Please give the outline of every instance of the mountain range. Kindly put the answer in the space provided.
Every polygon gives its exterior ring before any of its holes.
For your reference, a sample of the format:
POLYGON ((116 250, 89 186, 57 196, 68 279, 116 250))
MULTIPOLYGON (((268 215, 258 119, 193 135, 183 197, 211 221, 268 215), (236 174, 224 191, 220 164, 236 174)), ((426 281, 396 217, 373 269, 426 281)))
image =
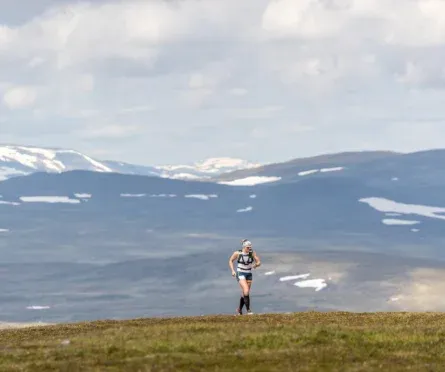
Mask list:
MULTIPOLYGON (((143 224, 163 226, 170 231, 191 229, 215 232, 247 233, 271 237, 279 236, 314 237, 329 236, 344 237, 354 234, 373 242, 383 238, 400 242, 420 240, 431 242, 442 238, 445 198, 442 191, 445 184, 445 172, 441 166, 445 161, 445 150, 431 150, 405 154, 379 151, 349 152, 297 159, 281 163, 257 166, 234 159, 214 159, 192 166, 141 167, 129 164, 107 161, 100 162, 73 150, 55 150, 25 147, 2 147, 0 151, 0 161, 8 178, 0 183, 0 203, 4 206, 20 206, 0 215, 1 229, 20 229, 35 210, 43 210, 48 218, 64 210, 40 202, 30 210, 26 199, 52 198, 68 201, 76 215, 88 218, 88 213, 106 213, 100 217, 101 221, 134 216, 144 216, 143 224), (197 179, 181 179, 185 169, 197 179), (114 210, 117 215, 109 215, 109 210, 114 210), (15 226, 13 215, 19 216, 15 226), (85 199, 76 195, 89 195, 85 199)), ((58 222, 73 215, 65 213, 58 222)))
POLYGON ((0 153, 3 169, 15 170, 15 175, 0 182, 0 248, 2 252, 0 271, 2 284, 0 319, 19 321, 63 321, 112 317, 199 314, 203 312, 233 312, 239 289, 228 271, 227 260, 242 238, 250 238, 265 263, 255 274, 254 308, 258 311, 294 311, 308 308, 371 311, 398 309, 445 310, 440 284, 444 275, 445 177, 445 149, 406 153, 374 151, 348 152, 296 159, 281 163, 247 166, 240 162, 210 161, 206 166, 186 168, 189 175, 198 170, 197 179, 178 179, 185 167, 153 168, 153 174, 129 164, 99 161, 75 152, 30 148, 14 150, 8 147, 0 153))
POLYGON ((260 165, 240 159, 230 158, 211 158, 193 164, 179 165, 159 165, 147 166, 109 160, 101 161, 71 149, 47 148, 24 146, 2 145, 0 149, 0 180, 20 175, 27 175, 36 172, 45 172, 58 173, 73 170, 87 170, 101 172, 111 172, 162 177, 176 179, 209 179, 215 175, 240 169, 248 169, 260 165))

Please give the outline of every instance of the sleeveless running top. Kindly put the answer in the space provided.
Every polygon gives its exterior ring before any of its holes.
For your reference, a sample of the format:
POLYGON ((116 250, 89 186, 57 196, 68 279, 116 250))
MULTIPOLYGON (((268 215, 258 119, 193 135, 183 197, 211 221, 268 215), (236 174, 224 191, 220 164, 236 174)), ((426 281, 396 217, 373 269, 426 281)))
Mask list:
POLYGON ((252 271, 253 265, 254 260, 252 252, 245 253, 241 250, 238 251, 237 270, 239 272, 246 272, 248 273, 252 271))

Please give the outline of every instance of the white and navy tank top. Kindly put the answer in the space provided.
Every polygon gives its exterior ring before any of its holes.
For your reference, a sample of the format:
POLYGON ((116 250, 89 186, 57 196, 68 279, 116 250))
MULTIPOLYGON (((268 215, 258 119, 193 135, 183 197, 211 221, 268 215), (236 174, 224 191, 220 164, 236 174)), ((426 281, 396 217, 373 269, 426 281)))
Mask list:
POLYGON ((241 250, 238 251, 237 270, 239 272, 246 272, 248 273, 252 271, 253 265, 254 260, 252 251, 245 253, 241 250))

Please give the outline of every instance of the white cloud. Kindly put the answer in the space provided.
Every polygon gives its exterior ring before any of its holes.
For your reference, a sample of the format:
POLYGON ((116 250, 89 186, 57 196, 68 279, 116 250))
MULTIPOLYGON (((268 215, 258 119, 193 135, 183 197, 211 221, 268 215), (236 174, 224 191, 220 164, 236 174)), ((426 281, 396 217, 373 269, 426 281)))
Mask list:
POLYGON ((359 34, 352 35, 357 40, 361 37, 370 37, 383 43, 414 46, 442 44, 445 40, 445 3, 440 0, 344 0, 320 1, 302 0, 297 2, 292 0, 271 0, 262 17, 262 27, 273 37, 326 38, 330 39, 341 36, 351 39, 351 33, 358 30, 359 34))
POLYGON ((28 62, 27 66, 31 68, 34 68, 39 66, 45 63, 45 59, 41 57, 34 57, 28 62))
POLYGON ((185 106, 190 108, 197 109, 201 107, 205 104, 206 100, 210 98, 214 92, 213 93, 213 89, 202 88, 198 89, 193 89, 185 91, 181 94, 181 99, 185 106))
POLYGON ((139 105, 141 106, 137 106, 127 107, 120 110, 117 112, 124 114, 128 114, 144 112, 153 111, 154 109, 152 106, 148 105, 139 105))
POLYGON ((258 119, 270 117, 281 110, 285 107, 278 105, 268 105, 270 106, 258 107, 247 108, 235 109, 228 109, 229 114, 235 117, 245 119, 258 119))
POLYGON ((106 124, 102 125, 87 127, 82 131, 81 135, 83 138, 94 139, 117 139, 129 137, 133 136, 142 131, 138 126, 134 125, 106 124))
POLYGON ((8 108, 13 109, 19 109, 31 106, 33 105, 36 99, 36 94, 35 90, 31 87, 22 86, 10 87, 4 94, 3 97, 3 102, 8 108))
POLYGON ((247 94, 248 92, 248 90, 243 88, 234 88, 230 90, 230 94, 234 95, 235 96, 243 96, 247 94))
POLYGON ((430 116, 443 117, 441 90, 445 87, 445 70, 442 63, 445 43, 445 2, 437 0, 312 0, 179 1, 143 0, 79 2, 66 0, 62 3, 48 0, 47 4, 60 4, 51 8, 45 6, 27 7, 20 19, 9 19, 8 14, 17 14, 24 3, 17 3, 15 11, 4 14, 0 31, 0 90, 4 106, 11 109, 2 111, 0 135, 18 143, 36 139, 45 145, 81 148, 85 139, 101 141, 100 148, 118 154, 114 141, 121 135, 132 136, 132 145, 119 150, 126 161, 139 161, 141 155, 153 162, 178 162, 185 152, 191 161, 207 157, 228 155, 266 162, 317 153, 367 148, 391 148, 404 146, 402 150, 443 146, 445 142, 442 123, 428 121, 430 116), (408 117, 414 122, 409 124, 411 132, 400 121, 408 117), (166 153, 167 146, 176 150, 166 153))
POLYGON ((84 74, 86 75, 82 75, 77 82, 77 86, 79 90, 88 92, 93 90, 94 88, 94 76, 93 76, 90 74, 84 74))
POLYGON ((40 58, 34 55, 40 53, 52 58, 59 69, 69 68, 81 63, 107 58, 122 58, 150 63, 157 58, 157 47, 170 43, 197 37, 205 39, 209 36, 201 31, 202 23, 196 21, 204 21, 205 27, 229 31, 231 24, 230 13, 235 11, 237 7, 213 4, 196 1, 177 2, 130 0, 125 2, 113 2, 75 3, 52 8, 23 25, 16 27, 1 27, 0 35, 4 49, 17 55, 26 55, 32 58, 40 58))
POLYGON ((192 73, 189 79, 189 87, 192 89, 200 89, 206 86, 205 77, 200 73, 192 73))
POLYGON ((344 11, 332 10, 326 7, 327 2, 322 2, 307 0, 296 1, 292 0, 279 0, 277 1, 270 1, 262 17, 262 28, 273 36, 280 37, 292 36, 309 37, 329 37, 333 34, 339 32, 347 20, 348 13, 344 11))
POLYGON ((218 87, 230 77, 229 66, 223 63, 213 63, 208 65, 200 71, 193 71, 188 77, 188 88, 182 92, 182 99, 187 107, 196 108, 202 107, 214 94, 218 87))

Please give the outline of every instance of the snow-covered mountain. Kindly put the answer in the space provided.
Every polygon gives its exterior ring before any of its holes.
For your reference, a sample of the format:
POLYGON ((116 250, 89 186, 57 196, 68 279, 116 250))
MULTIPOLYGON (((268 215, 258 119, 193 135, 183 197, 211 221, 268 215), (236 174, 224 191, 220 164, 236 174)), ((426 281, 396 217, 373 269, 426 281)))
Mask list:
POLYGON ((227 158, 212 158, 189 165, 166 165, 144 166, 115 161, 100 161, 74 150, 67 149, 4 145, 0 147, 0 181, 14 176, 25 175, 37 172, 44 172, 57 173, 74 170, 85 170, 101 172, 110 172, 139 175, 156 176, 166 178, 189 180, 205 180, 222 173, 261 166, 241 159, 227 158))
POLYGON ((105 161, 102 163, 117 173, 139 175, 156 176, 164 178, 187 180, 208 180, 214 176, 218 176, 226 172, 233 172, 239 170, 256 168, 260 166, 260 164, 251 163, 245 160, 225 157, 219 158, 210 158, 200 162, 196 162, 192 164, 176 165, 166 165, 144 166, 131 164, 123 162, 111 161, 105 161))
POLYGON ((60 172, 79 169, 102 172, 111 172, 112 169, 100 162, 93 159, 88 156, 73 150, 50 148, 43 148, 24 146, 16 146, 6 145, 0 147, 0 180, 9 178, 13 176, 30 174, 39 171, 60 173, 60 172))
POLYGON ((207 179, 217 175, 238 170, 255 168, 261 166, 260 164, 251 163, 245 160, 234 158, 223 157, 221 158, 210 158, 201 162, 197 162, 191 165, 166 165, 156 166, 155 168, 161 172, 161 177, 176 179, 207 179))

